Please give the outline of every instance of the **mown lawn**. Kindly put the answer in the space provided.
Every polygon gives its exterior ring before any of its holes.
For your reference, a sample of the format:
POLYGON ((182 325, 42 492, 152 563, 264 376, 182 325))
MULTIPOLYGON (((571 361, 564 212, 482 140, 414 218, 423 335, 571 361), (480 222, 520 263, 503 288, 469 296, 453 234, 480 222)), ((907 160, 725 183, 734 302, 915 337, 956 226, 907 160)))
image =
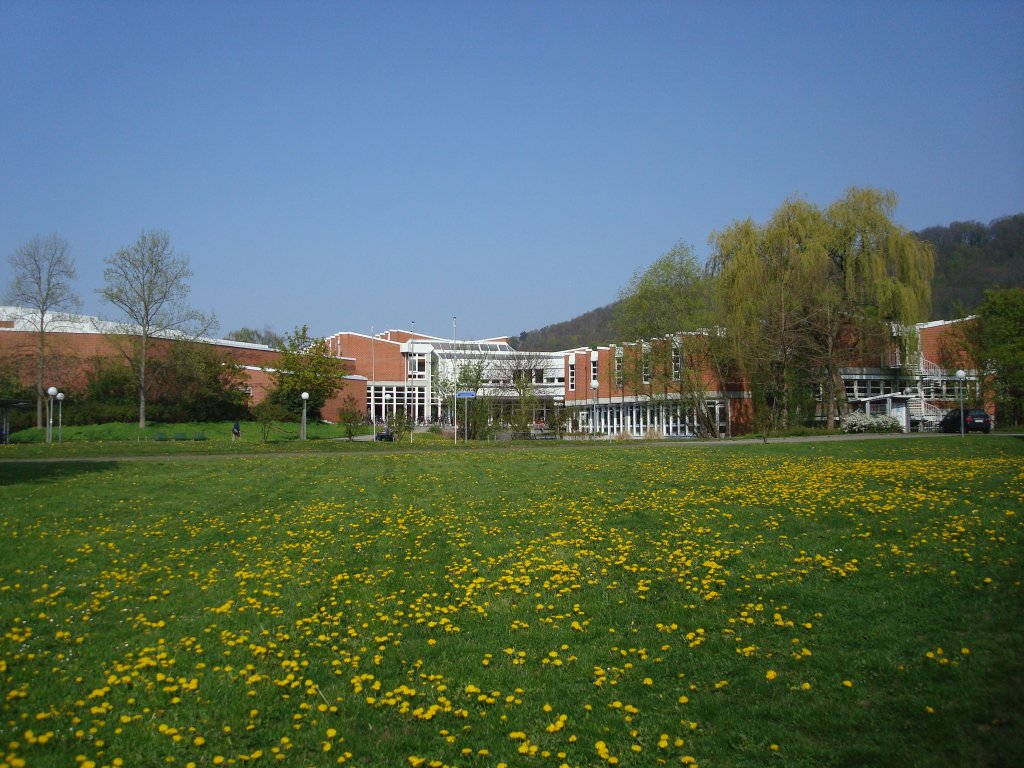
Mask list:
MULTIPOLYGON (((151 423, 141 430, 137 424, 114 423, 53 427, 50 444, 46 443, 47 432, 46 428, 29 428, 11 434, 9 446, 0 445, 0 458, 70 458, 103 455, 173 454, 186 452, 197 453, 225 453, 280 452, 286 445, 291 450, 324 450, 328 446, 348 442, 345 426, 309 420, 307 427, 307 441, 299 441, 300 425, 294 422, 274 422, 266 425, 245 421, 240 424, 240 439, 232 440, 233 421, 176 423, 171 424, 151 423)), ((357 434, 371 434, 372 426, 360 424, 357 434)))
POLYGON ((765 446, 601 445, 478 451, 369 451, 306 455, 0 465, 0 766, 199 766, 247 764, 401 766, 850 766, 1010 766, 1024 764, 1024 441, 993 436, 949 437, 765 446))

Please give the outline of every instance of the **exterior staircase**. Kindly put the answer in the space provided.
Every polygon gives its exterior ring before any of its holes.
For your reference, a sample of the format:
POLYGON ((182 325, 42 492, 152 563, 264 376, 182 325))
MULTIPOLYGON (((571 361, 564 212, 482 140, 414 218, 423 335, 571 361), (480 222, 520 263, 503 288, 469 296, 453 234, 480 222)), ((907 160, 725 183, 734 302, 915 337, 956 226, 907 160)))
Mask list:
POLYGON ((908 406, 912 428, 915 432, 936 431, 944 412, 941 408, 930 403, 919 396, 908 400, 908 406))

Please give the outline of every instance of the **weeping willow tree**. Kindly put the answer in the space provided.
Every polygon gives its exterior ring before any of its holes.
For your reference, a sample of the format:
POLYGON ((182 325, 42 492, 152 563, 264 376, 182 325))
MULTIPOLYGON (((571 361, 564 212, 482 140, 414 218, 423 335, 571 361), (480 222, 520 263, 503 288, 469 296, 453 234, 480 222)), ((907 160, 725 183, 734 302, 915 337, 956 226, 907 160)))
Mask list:
POLYGON ((711 266, 716 278, 716 299, 722 322, 728 330, 729 343, 738 369, 749 385, 753 397, 755 427, 764 434, 788 427, 802 388, 806 386, 806 309, 815 290, 814 267, 821 260, 823 223, 821 213, 806 202, 791 199, 785 203, 765 226, 759 227, 750 220, 741 221, 712 236, 714 251, 711 266))
MULTIPOLYGON (((893 328, 912 326, 927 319, 931 309, 931 288, 935 265, 933 249, 892 220, 897 201, 895 192, 854 187, 827 209, 826 218, 829 224, 828 266, 837 297, 836 309, 838 322, 816 330, 818 344, 828 352, 822 356, 828 392, 842 391, 840 369, 853 353, 862 360, 877 361, 893 342, 893 328)), ((832 426, 834 397, 826 399, 828 426, 832 426)), ((904 344, 916 337, 902 333, 897 341, 904 344)), ((908 359, 906 349, 900 359, 908 359)))
POLYGON ((840 369, 854 360, 868 361, 892 342, 892 327, 918 323, 928 315, 934 259, 930 248, 892 220, 896 194, 872 189, 850 188, 842 198, 824 210, 797 198, 786 201, 764 227, 743 220, 711 236, 714 249, 711 266, 716 282, 715 294, 721 321, 727 327, 735 362, 749 383, 754 399, 756 425, 766 434, 776 428, 786 429, 815 391, 821 394, 827 425, 831 428, 842 405, 840 369))

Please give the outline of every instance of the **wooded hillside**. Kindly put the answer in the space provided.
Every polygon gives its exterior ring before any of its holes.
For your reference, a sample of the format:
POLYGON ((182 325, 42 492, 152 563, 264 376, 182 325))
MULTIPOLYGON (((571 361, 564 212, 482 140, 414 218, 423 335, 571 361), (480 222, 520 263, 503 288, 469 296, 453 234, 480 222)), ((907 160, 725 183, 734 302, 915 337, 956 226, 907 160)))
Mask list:
POLYGON ((1024 287, 1024 213, 993 220, 987 225, 977 222, 955 222, 947 226, 931 227, 915 234, 919 239, 932 244, 936 255, 936 269, 933 284, 933 319, 950 319, 974 312, 984 299, 984 292, 991 288, 1024 287))

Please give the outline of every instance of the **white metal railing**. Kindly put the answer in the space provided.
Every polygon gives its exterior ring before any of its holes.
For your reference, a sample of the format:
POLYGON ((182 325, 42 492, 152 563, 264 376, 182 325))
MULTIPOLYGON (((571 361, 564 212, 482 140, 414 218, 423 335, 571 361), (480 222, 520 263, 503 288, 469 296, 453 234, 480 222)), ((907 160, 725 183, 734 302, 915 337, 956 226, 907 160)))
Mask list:
POLYGON ((936 429, 944 413, 941 408, 930 403, 921 398, 913 398, 908 401, 908 407, 910 414, 911 421, 919 424, 919 430, 922 431, 936 429))
MULTIPOLYGON (((902 367, 906 372, 926 379, 941 380, 945 375, 944 369, 937 364, 927 359, 920 353, 911 353, 904 358, 902 367)), ((889 367, 901 368, 899 351, 897 350, 890 353, 889 367)))
POLYGON ((944 376, 944 370, 942 367, 935 363, 926 359, 922 355, 920 365, 920 374, 929 379, 941 380, 944 376))

